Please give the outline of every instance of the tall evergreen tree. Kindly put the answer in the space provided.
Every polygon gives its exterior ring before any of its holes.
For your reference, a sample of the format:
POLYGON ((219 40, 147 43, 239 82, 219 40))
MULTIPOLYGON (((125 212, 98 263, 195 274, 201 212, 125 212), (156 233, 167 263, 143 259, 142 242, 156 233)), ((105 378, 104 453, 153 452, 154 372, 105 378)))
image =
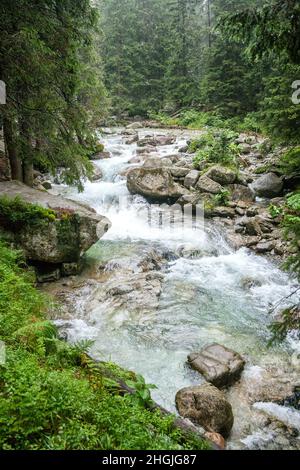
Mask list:
POLYGON ((90 170, 88 155, 95 142, 95 123, 105 102, 101 74, 93 49, 93 44, 97 23, 97 13, 88 0, 78 2, 74 0, 57 1, 45 0, 34 1, 29 3, 25 0, 2 0, 0 8, 2 23, 0 29, 0 79, 6 83, 8 95, 7 105, 1 107, 4 125, 4 134, 7 152, 11 163, 12 177, 31 185, 33 180, 33 165, 40 165, 54 172, 57 167, 65 166, 65 181, 80 183, 80 178, 90 170))

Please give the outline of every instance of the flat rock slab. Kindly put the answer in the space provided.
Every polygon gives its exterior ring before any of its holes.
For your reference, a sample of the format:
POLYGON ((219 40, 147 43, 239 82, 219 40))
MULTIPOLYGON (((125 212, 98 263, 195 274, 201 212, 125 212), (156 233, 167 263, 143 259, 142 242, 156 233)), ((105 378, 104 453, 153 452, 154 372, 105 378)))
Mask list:
POLYGON ((192 368, 201 373, 207 381, 220 388, 232 385, 235 381, 239 380, 240 377, 245 365, 245 360, 236 352, 221 345, 214 343, 198 352, 191 353, 188 357, 188 361, 192 368))

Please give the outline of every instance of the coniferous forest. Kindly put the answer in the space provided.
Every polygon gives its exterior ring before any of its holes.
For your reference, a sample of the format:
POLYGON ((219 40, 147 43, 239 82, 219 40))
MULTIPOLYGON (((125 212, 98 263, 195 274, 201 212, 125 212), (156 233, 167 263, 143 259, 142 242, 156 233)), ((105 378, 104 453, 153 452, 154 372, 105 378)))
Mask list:
POLYGON ((300 450, 300 358, 300 1, 292 0, 0 0, 0 450, 95 450, 99 451, 174 450, 183 456, 192 450, 300 450))

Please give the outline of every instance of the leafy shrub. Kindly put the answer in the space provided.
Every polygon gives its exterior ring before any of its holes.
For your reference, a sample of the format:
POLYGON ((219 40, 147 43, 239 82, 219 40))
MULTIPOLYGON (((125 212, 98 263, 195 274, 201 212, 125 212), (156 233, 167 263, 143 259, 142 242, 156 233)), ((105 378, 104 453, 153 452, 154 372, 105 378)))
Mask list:
POLYGON ((129 397, 132 401, 137 403, 141 405, 148 405, 152 402, 150 390, 153 389, 157 388, 155 385, 151 384, 146 384, 144 378, 140 375, 136 375, 135 380, 128 381, 126 382, 129 387, 135 390, 134 394, 129 397))
POLYGON ((228 205, 230 198, 230 194, 231 194, 229 190, 224 188, 219 193, 214 196, 214 199, 217 205, 221 205, 225 206, 228 205))
POLYGON ((286 268, 296 273, 300 278, 300 192, 289 195, 287 198, 286 206, 284 211, 283 224, 285 231, 287 237, 291 238, 291 244, 294 249, 294 253, 290 256, 285 264, 286 268))
POLYGON ((300 171, 300 146, 298 146, 288 150, 282 157, 280 163, 280 168, 283 174, 288 174, 299 173, 300 171))
POLYGON ((34 286, 34 275, 29 271, 23 271, 19 266, 22 261, 21 253, 10 250, 7 246, 0 241, 0 338, 8 343, 13 342, 13 335, 18 329, 24 327, 28 321, 42 319, 43 316, 41 312, 46 308, 46 301, 44 297, 38 293, 34 286))
POLYGON ((199 149, 194 160, 194 164, 197 168, 202 161, 213 164, 218 163, 225 166, 230 166, 237 167, 237 157, 239 154, 239 146, 234 142, 237 136, 235 132, 222 130, 224 131, 213 132, 209 132, 196 142, 199 149))
POLYGON ((283 211, 283 208, 279 206, 272 204, 269 207, 269 212, 272 218, 276 218, 281 215, 282 215, 283 211))

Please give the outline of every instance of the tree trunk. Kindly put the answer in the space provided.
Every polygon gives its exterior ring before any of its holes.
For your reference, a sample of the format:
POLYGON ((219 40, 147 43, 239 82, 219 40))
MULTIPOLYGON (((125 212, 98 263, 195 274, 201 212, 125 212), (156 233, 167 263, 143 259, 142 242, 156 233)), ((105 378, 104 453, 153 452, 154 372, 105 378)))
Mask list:
POLYGON ((18 157, 13 137, 13 127, 11 122, 8 118, 4 117, 3 121, 4 137, 7 155, 9 159, 11 171, 11 176, 12 180, 17 180, 22 182, 23 180, 22 163, 19 157, 18 157))
POLYGON ((33 170, 33 166, 32 162, 28 161, 25 160, 23 163, 23 180, 25 184, 31 187, 33 186, 34 178, 33 170))
POLYGON ((208 24, 208 47, 211 48, 211 7, 210 0, 207 0, 207 6, 208 24))
POLYGON ((26 185, 32 187, 34 179, 33 172, 33 149, 29 129, 26 117, 21 124, 21 130, 24 141, 23 148, 23 180, 26 185))

